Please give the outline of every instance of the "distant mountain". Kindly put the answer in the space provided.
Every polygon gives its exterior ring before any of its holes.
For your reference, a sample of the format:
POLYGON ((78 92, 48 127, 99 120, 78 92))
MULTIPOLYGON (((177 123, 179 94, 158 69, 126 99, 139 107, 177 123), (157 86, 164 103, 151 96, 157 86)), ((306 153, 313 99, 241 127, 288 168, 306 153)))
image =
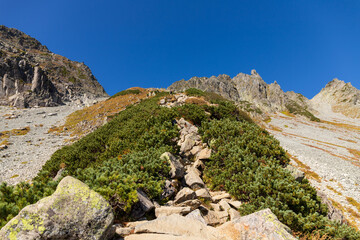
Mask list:
POLYGON ((89 68, 83 63, 72 61, 62 56, 53 53, 45 46, 35 39, 16 29, 0 26, 0 105, 10 105, 18 107, 47 106, 54 106, 63 104, 64 102, 90 98, 104 97, 108 96, 103 88, 96 79, 89 68))
POLYGON ((310 101, 314 106, 314 107, 318 108, 325 104, 330 105, 334 112, 341 113, 346 116, 353 118, 360 118, 360 91, 351 85, 351 83, 346 83, 343 81, 336 78, 330 82, 310 101))
POLYGON ((217 77, 213 76, 209 78, 205 77, 194 77, 187 81, 181 80, 174 83, 168 87, 169 90, 178 91, 183 91, 189 88, 197 88, 209 92, 215 92, 228 99, 236 102, 245 106, 247 105, 250 109, 254 107, 262 112, 268 113, 282 111, 288 111, 304 115, 312 119, 316 119, 312 114, 313 110, 310 106, 308 99, 302 95, 294 92, 284 92, 276 81, 271 84, 267 84, 255 70, 251 70, 251 75, 240 73, 232 79, 227 75, 220 75, 217 77))

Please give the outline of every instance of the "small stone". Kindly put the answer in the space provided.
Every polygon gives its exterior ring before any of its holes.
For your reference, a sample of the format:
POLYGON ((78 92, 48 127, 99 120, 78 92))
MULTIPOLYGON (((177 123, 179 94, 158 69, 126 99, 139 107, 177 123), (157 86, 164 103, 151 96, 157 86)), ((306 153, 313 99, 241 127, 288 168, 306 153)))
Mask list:
POLYGON ((211 155, 211 150, 212 149, 206 148, 202 150, 201 150, 197 156, 197 159, 201 160, 205 160, 210 159, 211 155))
POLYGON ((236 219, 241 217, 240 213, 238 213, 240 212, 232 208, 230 208, 228 212, 230 217, 231 222, 232 221, 236 219))
POLYGON ((125 236, 130 235, 132 231, 135 228, 126 227, 122 227, 119 225, 115 225, 115 233, 120 236, 122 237, 125 236))
POLYGON ((242 204, 240 201, 235 200, 231 200, 230 202, 229 200, 229 204, 236 209, 239 209, 242 204))
POLYGON ((221 211, 221 206, 218 204, 214 203, 210 203, 210 205, 214 211, 221 211))
POLYGON ((230 199, 231 197, 232 196, 228 193, 222 193, 224 194, 217 195, 212 197, 214 202, 218 202, 223 199, 227 198, 230 199))
POLYGON ((178 207, 190 207, 192 211, 196 209, 201 205, 201 201, 197 199, 192 199, 194 200, 188 200, 178 204, 175 205, 178 207))
POLYGON ((196 190, 196 192, 195 192, 197 197, 199 198, 203 198, 205 200, 212 200, 212 198, 209 192, 206 188, 203 188, 196 190))
POLYGON ((219 203, 219 204, 224 211, 229 211, 227 210, 231 209, 231 207, 223 198, 219 203))
POLYGON ((193 189, 199 188, 203 188, 205 185, 203 181, 198 174, 198 170, 193 167, 190 167, 188 170, 187 174, 185 176, 185 181, 188 186, 193 189))

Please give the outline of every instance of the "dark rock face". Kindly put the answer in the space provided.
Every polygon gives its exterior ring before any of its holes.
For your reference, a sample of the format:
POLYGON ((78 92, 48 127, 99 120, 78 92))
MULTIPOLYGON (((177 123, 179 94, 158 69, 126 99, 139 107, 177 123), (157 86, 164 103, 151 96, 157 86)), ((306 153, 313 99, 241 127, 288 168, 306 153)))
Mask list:
POLYGON ((290 101, 294 101, 303 107, 308 107, 308 99, 301 95, 293 92, 284 92, 276 81, 271 84, 267 84, 255 70, 251 70, 251 75, 240 73, 232 79, 227 75, 220 75, 217 77, 213 76, 209 78, 203 77, 194 77, 187 81, 181 80, 174 83, 168 87, 169 90, 178 91, 184 91, 189 88, 197 88, 204 91, 210 92, 214 92, 226 98, 239 103, 243 102, 247 102, 254 105, 258 108, 265 112, 269 112, 282 111, 286 110, 286 106, 290 101))
POLYGON ((85 98, 107 97, 108 96, 101 85, 99 84, 89 68, 83 63, 75 62, 51 52, 37 40, 15 29, 0 26, 0 105, 10 105, 18 107, 49 106, 61 105, 65 102, 85 98))

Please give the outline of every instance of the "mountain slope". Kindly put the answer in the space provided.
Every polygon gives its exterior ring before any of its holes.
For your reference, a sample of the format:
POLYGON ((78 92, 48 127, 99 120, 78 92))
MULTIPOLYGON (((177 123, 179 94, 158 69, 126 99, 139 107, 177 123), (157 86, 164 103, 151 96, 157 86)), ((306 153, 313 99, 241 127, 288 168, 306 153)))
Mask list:
POLYGON ((53 106, 60 105, 67 101, 71 101, 78 99, 104 97, 108 96, 103 88, 92 74, 90 69, 83 63, 75 62, 51 52, 37 40, 16 29, 0 26, 0 105, 11 105, 19 107, 46 106, 53 106))
POLYGON ((343 81, 336 78, 330 82, 311 100, 311 104, 313 104, 315 108, 321 109, 326 107, 326 105, 330 106, 333 111, 337 113, 340 113, 346 116, 353 118, 360 118, 360 91, 351 85, 351 83, 346 83, 343 81))

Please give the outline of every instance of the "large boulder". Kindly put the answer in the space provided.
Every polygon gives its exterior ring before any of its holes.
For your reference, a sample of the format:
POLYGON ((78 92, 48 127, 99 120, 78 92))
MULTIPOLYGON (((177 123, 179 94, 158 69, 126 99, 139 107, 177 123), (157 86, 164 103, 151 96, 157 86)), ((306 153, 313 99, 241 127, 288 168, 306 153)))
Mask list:
POLYGON ((39 201, 35 204, 26 207, 0 230, 0 239, 5 240, 10 239, 27 240, 40 239, 44 240, 51 239, 66 239, 70 240, 81 239, 101 240, 110 238, 113 232, 111 227, 114 219, 112 209, 108 202, 100 195, 91 189, 85 184, 75 178, 68 176, 63 179, 59 184, 54 194, 39 201))
MULTIPOLYGON (((165 239, 172 239, 169 237, 179 236, 183 237, 179 239, 191 239, 216 240, 223 239, 216 231, 214 228, 207 226, 203 223, 195 219, 188 218, 176 214, 168 216, 159 218, 155 220, 136 226, 134 233, 144 237, 138 239, 146 239, 144 233, 152 234, 167 235, 168 238, 162 238, 165 239)), ((137 239, 132 237, 128 237, 124 239, 137 239)), ((153 238, 156 239, 162 239, 160 238, 153 238)))
POLYGON ((293 240, 297 239, 291 235, 291 230, 277 219, 276 215, 273 214, 270 209, 265 209, 255 213, 239 218, 238 218, 233 221, 227 222, 217 229, 223 234, 230 240, 243 239, 258 239, 281 240, 293 240))

